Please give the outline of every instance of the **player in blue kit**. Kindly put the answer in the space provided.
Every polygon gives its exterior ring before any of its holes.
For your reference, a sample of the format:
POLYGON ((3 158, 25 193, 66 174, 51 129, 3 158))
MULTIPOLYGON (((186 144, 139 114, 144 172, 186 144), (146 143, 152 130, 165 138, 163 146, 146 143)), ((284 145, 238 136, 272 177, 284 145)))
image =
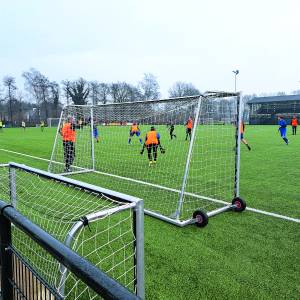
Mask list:
POLYGON ((97 143, 99 143, 99 134, 98 129, 96 125, 93 125, 93 136, 96 140, 97 143))
POLYGON ((287 125, 285 120, 284 120, 282 116, 278 116, 278 124, 279 126, 278 131, 279 131, 282 138, 286 144, 287 146, 289 143, 289 142, 287 138, 286 137, 286 130, 287 132, 286 127, 287 125))

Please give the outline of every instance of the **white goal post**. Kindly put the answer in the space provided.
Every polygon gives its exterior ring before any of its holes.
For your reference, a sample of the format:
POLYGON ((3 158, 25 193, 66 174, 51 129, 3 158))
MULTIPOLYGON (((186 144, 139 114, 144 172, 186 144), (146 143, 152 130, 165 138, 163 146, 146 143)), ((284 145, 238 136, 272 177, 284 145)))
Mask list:
MULTIPOLYGON (((143 200, 83 182, 16 163, 0 166, 0 198, 17 209, 22 214, 45 231, 86 259, 102 271, 143 300, 145 296, 144 285, 144 263, 143 200)), ((14 226, 12 234, 14 248, 30 265, 43 280, 64 299, 98 299, 96 293, 70 272, 44 250, 14 226)))
POLYGON ((240 93, 222 92, 207 92, 202 95, 166 99, 87 106, 70 105, 63 109, 49 165, 50 172, 71 176, 109 188, 115 188, 121 192, 125 192, 144 199, 145 203, 146 213, 179 226, 195 223, 199 226, 206 226, 209 217, 227 210, 243 211, 245 204, 239 197, 240 139, 242 116, 240 93), (70 148, 62 139, 62 129, 65 124, 71 124, 76 133, 76 138, 70 148), (154 131, 159 135, 162 149, 158 146, 152 148, 148 145, 144 145, 146 133, 148 137, 150 131, 154 131), (130 128, 138 132, 129 134, 130 128), (187 123, 191 119, 191 130, 187 123))

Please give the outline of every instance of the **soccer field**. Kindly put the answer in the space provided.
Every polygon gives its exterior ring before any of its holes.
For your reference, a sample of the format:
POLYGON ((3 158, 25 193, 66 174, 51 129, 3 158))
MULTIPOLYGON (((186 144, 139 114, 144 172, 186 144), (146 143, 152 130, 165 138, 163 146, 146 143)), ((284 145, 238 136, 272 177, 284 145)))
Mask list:
MULTIPOLYGON (((225 213, 211 220, 209 226, 202 230, 192 226, 181 229, 149 217, 145 217, 145 253, 146 291, 147 299, 240 299, 299 299, 300 291, 300 257, 300 224, 247 211, 241 214, 225 213)), ((299 156, 298 151, 300 144, 299 136, 290 136, 290 145, 286 146, 278 135, 276 126, 247 126, 246 137, 252 147, 250 153, 242 144, 240 194, 247 202, 248 206, 300 219, 299 170, 299 156)), ((20 129, 8 129, 0 132, 1 148, 8 150, 46 159, 50 158, 55 132, 55 128, 46 128, 43 133, 37 128, 28 128, 25 133, 20 129)), ((140 146, 136 142, 131 148, 127 146, 127 128, 117 128, 113 130, 124 130, 124 151, 131 151, 137 155, 132 161, 125 161, 121 158, 110 159, 109 152, 110 145, 105 145, 100 129, 100 143, 94 147, 107 147, 107 155, 100 158, 109 166, 119 170, 120 174, 130 168, 132 163, 144 164, 145 176, 151 176, 146 158, 139 155, 140 146)), ((1 151, 1 162, 15 161, 43 169, 47 168, 48 162, 6 151, 1 151)), ((129 190, 127 186, 116 185, 115 181, 106 176, 88 176, 90 182, 131 194, 136 195, 140 187, 134 184, 129 190)), ((167 156, 172 142, 161 140, 167 151, 165 155, 158 157, 163 165, 174 168, 174 158, 167 156)), ((83 180, 85 175, 78 175, 83 180)), ((167 181, 168 177, 160 176, 167 181)), ((155 168, 160 168, 159 163, 155 168)))

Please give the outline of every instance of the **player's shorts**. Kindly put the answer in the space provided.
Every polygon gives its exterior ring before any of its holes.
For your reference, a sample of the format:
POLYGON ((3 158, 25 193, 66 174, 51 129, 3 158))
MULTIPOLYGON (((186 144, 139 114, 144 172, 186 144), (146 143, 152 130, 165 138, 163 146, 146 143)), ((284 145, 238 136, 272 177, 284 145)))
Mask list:
POLYGON ((186 128, 186 133, 191 133, 192 129, 190 128, 186 128))
POLYGON ((97 128, 96 131, 94 128, 93 133, 94 138, 97 138, 99 136, 97 128))
POLYGON ((279 129, 281 137, 284 138, 286 137, 286 128, 281 128, 279 129))
POLYGON ((131 131, 130 134, 131 137, 135 135, 138 137, 140 136, 140 131, 131 131))
POLYGON ((150 151, 151 151, 152 148, 154 150, 152 151, 157 151, 158 145, 158 144, 151 143, 151 144, 146 145, 147 150, 150 151))
POLYGON ((244 134, 242 132, 240 135, 241 140, 242 139, 244 138, 244 134))

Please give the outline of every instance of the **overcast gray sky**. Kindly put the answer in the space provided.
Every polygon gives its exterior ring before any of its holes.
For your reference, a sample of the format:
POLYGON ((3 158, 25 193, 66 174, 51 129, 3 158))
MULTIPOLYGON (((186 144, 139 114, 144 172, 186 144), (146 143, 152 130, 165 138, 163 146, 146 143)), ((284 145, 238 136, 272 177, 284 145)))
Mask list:
POLYGON ((246 93, 259 93, 281 91, 289 92, 300 88, 300 16, 300 0, 253 0, 249 1, 237 0, 153 0, 149 1, 141 0, 48 0, 0 0, 0 78, 7 74, 17 76, 19 84, 23 84, 21 77, 22 72, 33 66, 52 80, 74 79, 81 76, 89 80, 96 80, 105 82, 124 81, 134 84, 143 78, 143 73, 150 72, 156 76, 161 87, 162 96, 167 96, 167 91, 175 81, 192 82, 199 90, 234 90, 234 75, 231 70, 239 69, 238 82, 238 89, 246 93))

